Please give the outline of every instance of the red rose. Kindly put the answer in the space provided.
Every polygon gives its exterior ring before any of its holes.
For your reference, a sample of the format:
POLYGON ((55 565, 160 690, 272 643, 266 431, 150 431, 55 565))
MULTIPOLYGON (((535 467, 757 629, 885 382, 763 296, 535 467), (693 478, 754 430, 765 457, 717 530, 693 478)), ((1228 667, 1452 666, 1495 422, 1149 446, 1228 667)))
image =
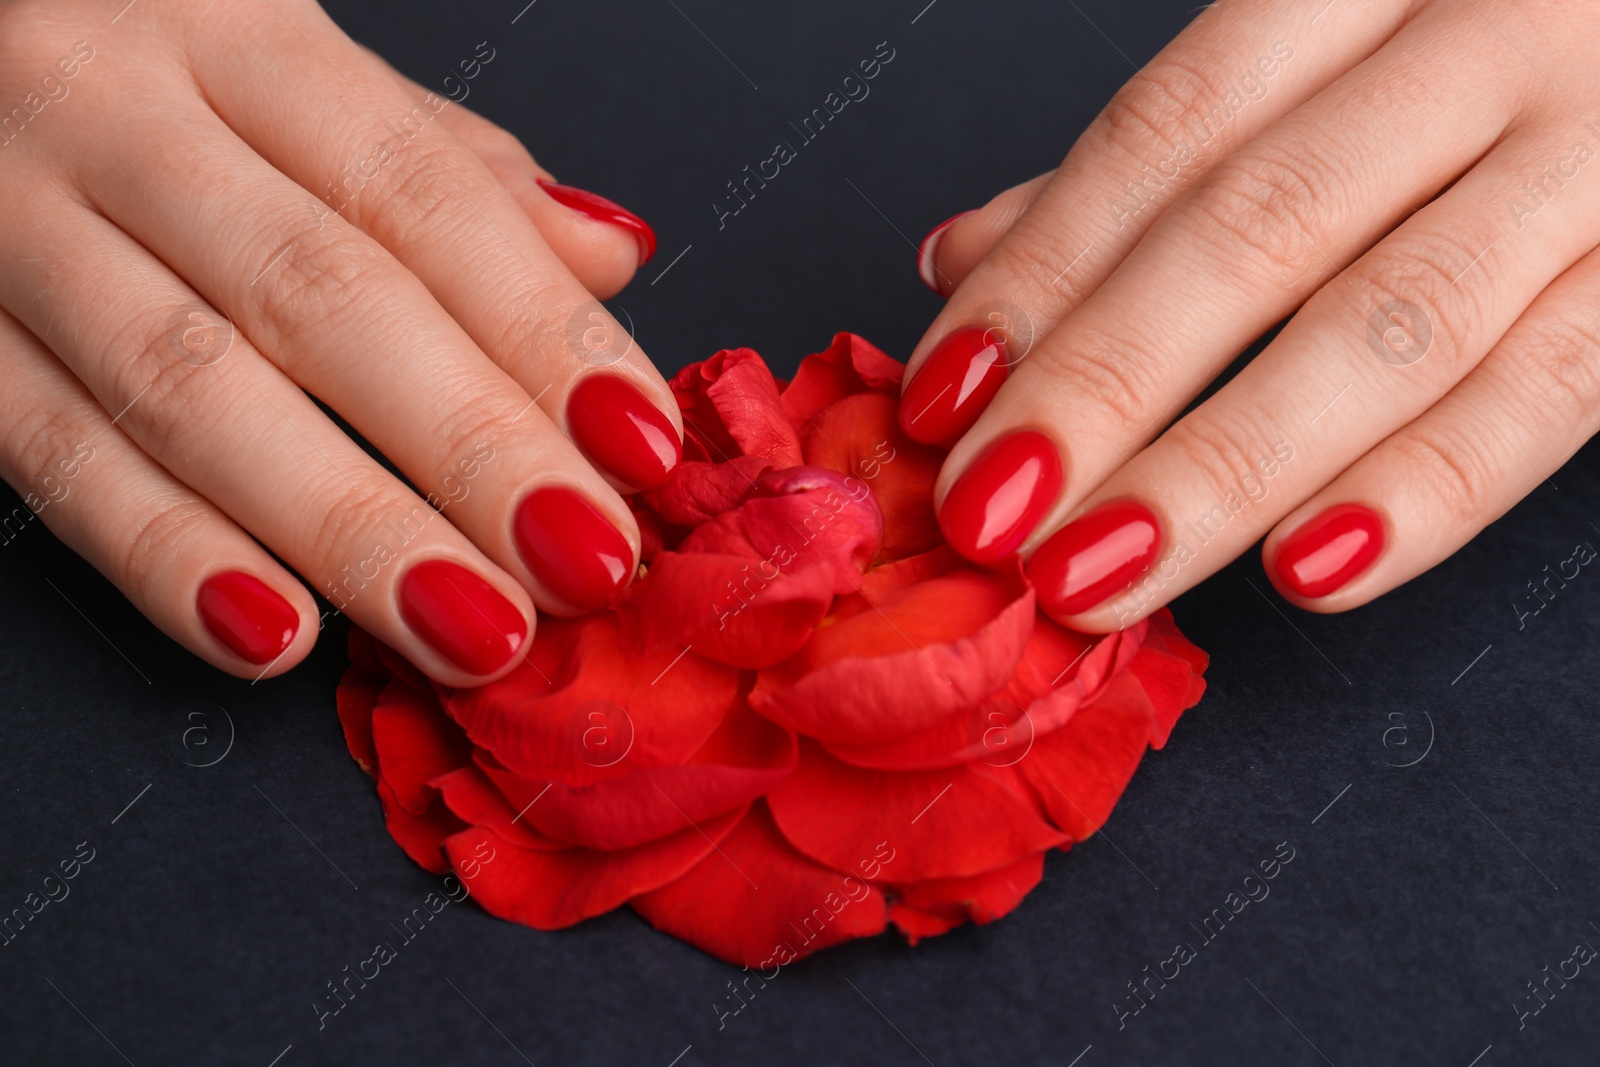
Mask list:
POLYGON ((640 578, 608 610, 575 620, 543 618, 524 664, 503 681, 477 690, 444 690, 357 630, 338 705, 351 753, 376 780, 391 834, 415 861, 437 874, 453 868, 490 913, 542 929, 560 928, 627 903, 654 925, 726 960, 764 970, 893 924, 913 941, 970 921, 984 924, 1009 912, 1040 879, 1045 852, 1085 839, 1104 822, 1148 746, 1162 747, 1179 714, 1201 696, 1206 656, 1180 635, 1166 612, 1109 637, 1067 631, 1040 613, 1021 567, 977 568, 943 545, 931 499, 943 452, 905 439, 894 418, 903 366, 854 335, 840 334, 783 386, 750 349, 724 351, 673 378, 686 429, 685 459, 665 484, 632 500, 647 546, 640 578))

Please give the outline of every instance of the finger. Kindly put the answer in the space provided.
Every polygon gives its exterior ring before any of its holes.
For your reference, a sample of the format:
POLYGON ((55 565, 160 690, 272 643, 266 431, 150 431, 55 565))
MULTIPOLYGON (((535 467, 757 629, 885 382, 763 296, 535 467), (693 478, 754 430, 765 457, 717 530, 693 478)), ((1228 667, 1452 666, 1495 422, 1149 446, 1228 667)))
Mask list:
MULTIPOLYGON (((578 452, 520 385, 489 360, 411 272, 336 214, 312 220, 304 191, 258 159, 212 116, 199 114, 189 124, 169 114, 161 122, 179 128, 207 165, 152 190, 133 192, 106 170, 90 171, 85 186, 114 219, 218 306, 290 379, 335 409, 437 505, 449 504, 451 523, 501 567, 518 577, 544 611, 568 615, 596 608, 632 576, 638 555, 637 524, 616 491, 578 452), (234 241, 218 242, 215 234, 236 234, 234 241)), ((673 427, 641 398, 642 372, 623 360, 591 377, 582 396, 599 395, 600 410, 640 411, 657 437, 647 473, 652 480, 675 461, 673 427), (622 394, 594 393, 609 386, 622 394)), ((116 170, 135 163, 158 167, 136 121, 111 138, 116 170)), ((609 448, 613 434, 598 433, 599 449, 609 448)))
POLYGON ((1053 176, 1047 173, 1004 191, 979 208, 953 216, 932 229, 918 246, 918 275, 930 290, 946 296, 962 283, 975 266, 986 256, 1031 204, 1053 176))
MULTIPOLYGON (((303 587, 232 521, 175 479, 128 440, 84 387, 10 315, 0 310, 0 374, 8 385, 0 404, 0 475, 23 496, 26 508, 68 546, 95 566, 158 628, 209 663, 232 674, 257 679, 282 673, 302 660, 317 639, 315 603, 303 587)), ((6 518, 7 537, 13 536, 12 515, 6 518)))
MULTIPOLYGON (((1468 168, 1514 121, 1516 107, 1494 70, 1447 60, 1428 43, 1444 27, 1417 20, 1371 61, 1218 166, 1159 220, 1114 275, 1039 345, 998 392, 975 432, 953 450, 942 478, 962 477, 992 440, 1014 429, 1048 425, 1065 444, 1074 486, 1055 503, 1064 512, 1120 467, 1247 346, 1402 219, 1414 204, 1430 198, 1468 168), (1387 109, 1355 124, 1348 119, 1382 91, 1387 109), (1463 104, 1437 115, 1430 83, 1463 104)), ((1455 214, 1469 215, 1467 234, 1484 237, 1467 259, 1495 244, 1503 219, 1477 219, 1477 205, 1455 196, 1455 214)), ((1018 528, 1007 552, 1034 531, 1018 528)), ((1550 265, 1552 277, 1568 260, 1550 265)))
MULTIPOLYGON (((273 45, 225 59, 211 53, 195 56, 198 80, 219 115, 253 150, 302 187, 326 193, 330 175, 337 175, 331 201, 343 218, 375 240, 420 281, 432 299, 565 430, 573 431, 567 416, 573 389, 585 374, 601 369, 633 384, 628 403, 609 412, 621 427, 632 427, 634 415, 646 416, 680 442, 677 408, 664 381, 632 339, 574 278, 497 179, 433 121, 433 107, 447 108, 441 97, 423 107, 404 97, 313 3, 281 5, 296 21, 269 11, 259 30, 273 45), (292 136, 308 120, 315 121, 318 137, 292 136), (304 56, 304 64, 282 63, 281 55, 304 56)), ((636 455, 658 478, 666 472, 644 438, 635 435, 636 455)), ((613 471, 619 484, 646 489, 629 478, 641 471, 613 471)), ((608 443, 578 441, 594 460, 608 443)))
POLYGON ((998 383, 1029 354, 1031 348, 1114 272, 1161 212, 1211 168, 1377 50, 1402 25, 1414 3, 1399 0, 1357 5, 1295 5, 1266 0, 1226 0, 1212 5, 1123 88, 1068 153, 1064 163, 1018 221, 953 294, 911 356, 904 394, 924 416, 913 425, 903 418, 902 427, 917 441, 947 445, 972 426, 995 387, 964 392, 951 386, 972 375, 998 383), (998 352, 974 348, 962 333, 969 328, 997 328, 998 352))
POLYGON ((370 459, 230 324, 143 247, 104 219, 62 196, 44 200, 13 219, 4 250, 16 269, 0 272, 0 302, 52 349, 142 450, 276 554, 352 619, 446 685, 480 684, 509 671, 531 632, 532 607, 524 590, 396 478, 370 459))
POLYGON ((1427 411, 1475 367, 1547 285, 1600 242, 1600 189, 1573 183, 1530 224, 1520 226, 1507 197, 1548 160, 1572 151, 1564 131, 1530 130, 1512 136, 1443 194, 1318 293, 1254 362, 1076 505, 1078 517, 1044 542, 1029 562, 1044 610, 1077 626, 1104 632, 1140 618, 1235 558, 1298 503, 1326 485, 1374 445, 1427 411), (1133 500, 1146 509, 1139 528, 1159 530, 1159 541, 1096 574, 1081 554, 1112 536, 1089 521, 1102 503, 1133 500))
MULTIPOLYGON (((438 110, 436 122, 481 160, 538 228, 545 241, 593 296, 607 300, 625 287, 640 266, 652 259, 657 245, 653 229, 638 216, 609 201, 598 203, 574 197, 571 185, 552 189, 556 177, 538 163, 518 138, 461 103, 471 91, 467 70, 477 70, 493 61, 497 51, 486 42, 478 46, 472 58, 462 60, 463 73, 446 78, 445 95, 451 102, 438 110)), ((376 66, 385 71, 405 97, 419 106, 440 97, 393 69, 377 54, 362 48, 376 66)))
MULTIPOLYGON (((1382 442, 1281 522, 1262 546, 1268 575, 1280 592, 1299 606, 1318 612, 1344 611, 1365 603, 1442 562, 1549 477, 1600 429, 1600 252, 1592 252, 1544 291, 1472 373, 1436 405, 1382 442)), ((1533 577, 1509 604, 1521 630, 1596 554, 1600 535, 1588 528, 1568 532, 1575 546, 1569 557, 1533 577)))

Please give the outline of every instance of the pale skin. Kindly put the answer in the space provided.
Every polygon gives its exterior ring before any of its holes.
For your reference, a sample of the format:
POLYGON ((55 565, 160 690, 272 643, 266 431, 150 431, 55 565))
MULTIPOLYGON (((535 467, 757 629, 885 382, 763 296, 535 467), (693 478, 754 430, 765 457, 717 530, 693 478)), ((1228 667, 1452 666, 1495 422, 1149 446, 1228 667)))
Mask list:
POLYGON ((671 392, 645 356, 592 301, 614 294, 632 277, 642 252, 633 235, 555 202, 535 182, 548 176, 515 138, 461 106, 410 82, 347 37, 311 0, 185 0, 127 5, 125 0, 15 0, 0 6, 0 101, 17 107, 0 157, 0 325, 0 472, 50 530, 104 573, 157 627, 219 669, 250 679, 281 674, 305 657, 319 635, 319 605, 290 569, 320 591, 362 575, 337 601, 350 618, 448 685, 483 683, 515 667, 518 655, 487 675, 463 670, 412 631, 398 615, 396 582, 418 560, 451 560, 484 579, 533 628, 536 610, 571 613, 530 571, 513 546, 511 509, 535 487, 574 487, 621 531, 637 559, 638 531, 614 481, 591 466, 563 432, 566 394, 589 372, 623 375, 675 422, 671 392), (266 666, 240 657, 203 625, 195 604, 201 581, 220 572, 249 574, 286 600, 299 620, 292 642, 266 666), (306 394, 317 396, 372 442, 410 480, 410 487, 363 452, 306 394), (613 358, 593 359, 594 331, 622 338, 613 358))
POLYGON ((1110 501, 1136 500, 1154 511, 1167 535, 1155 582, 1062 620, 1090 632, 1127 627, 1231 562, 1263 536, 1268 576, 1300 608, 1337 613, 1366 603, 1438 564, 1540 484, 1600 428, 1600 116, 1600 5, 1542 0, 1219 0, 1134 76, 1053 172, 1011 189, 949 226, 920 266, 948 302, 911 359, 913 373, 945 334, 973 323, 1030 332, 1032 341, 985 412, 954 448, 939 479, 940 499, 991 442, 1022 428, 1044 431, 1061 452, 1065 488, 1020 549, 1025 559, 1062 526, 1110 501), (1387 528, 1382 555, 1333 593, 1309 598, 1283 586, 1270 563, 1287 536, 1329 507, 1350 502, 1372 508, 1387 528), (1185 417, 1172 421, 1254 338, 1292 314, 1281 334, 1233 380, 1185 417), (1231 494, 1230 505, 1201 540, 1189 532, 1231 494))
MULTIPOLYGON (((320 630, 315 597, 354 565, 373 574, 341 610, 446 685, 486 683, 517 664, 474 675, 443 657, 399 618, 396 583, 419 560, 452 560, 483 578, 533 627, 537 612, 571 613, 527 568, 512 543, 512 508, 533 489, 560 484, 585 495, 639 551, 623 483, 594 469, 567 437, 566 396, 589 373, 622 374, 678 425, 662 376, 607 318, 618 355, 601 369, 572 343, 572 324, 631 279, 640 255, 633 235, 557 204, 535 182, 549 175, 503 130, 407 81, 347 38, 310 0, 12 1, 0 5, 0 109, 28 108, 1 156, 0 250, 0 472, 55 534, 97 567, 164 632, 219 669, 250 679, 283 673, 307 655, 320 630), (251 574, 286 600, 300 621, 289 646, 264 667, 232 653, 195 611, 200 583, 221 571, 251 574), (306 394, 342 415, 406 476, 409 486, 364 453, 306 394), (421 106, 426 119, 378 163, 373 148, 421 106), (389 533, 433 499, 445 509, 399 545, 389 533), (324 186, 352 172, 336 210, 324 186)), ((1125 627, 1222 567, 1265 534, 1267 560, 1287 533, 1330 504, 1357 500, 1383 515, 1389 539, 1374 565, 1330 596, 1290 599, 1315 612, 1355 608, 1438 563, 1542 481, 1600 426, 1600 160, 1579 159, 1578 144, 1600 153, 1599 9, 1587 4, 1497 0, 1221 0, 1133 78, 1055 171, 1008 191, 947 229, 926 266, 949 302, 910 361, 913 372, 944 333, 988 318, 997 300, 1022 313, 1033 341, 990 407, 949 456, 940 497, 984 446, 1019 426, 1047 432, 1062 453, 1066 485, 1021 552, 1104 501, 1136 497, 1175 531, 1279 457, 1269 493, 1242 508, 1147 598, 1103 605, 1065 621, 1088 631, 1125 627), (1423 312, 1431 332, 1422 358, 1385 362, 1365 336, 1374 311, 1397 299, 1423 312), (1292 312, 1295 318, 1259 359, 1187 418, 1167 425, 1252 339, 1292 312), (1221 104, 1228 114, 1204 143, 1179 151, 1192 118, 1221 104)))

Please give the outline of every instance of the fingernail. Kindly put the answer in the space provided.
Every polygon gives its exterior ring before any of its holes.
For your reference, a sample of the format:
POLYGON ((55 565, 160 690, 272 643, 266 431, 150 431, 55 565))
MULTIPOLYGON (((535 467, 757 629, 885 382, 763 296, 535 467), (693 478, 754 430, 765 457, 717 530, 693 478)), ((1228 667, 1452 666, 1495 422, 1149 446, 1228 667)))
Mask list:
POLYGON ((473 675, 489 675, 504 666, 524 643, 529 627, 521 612, 484 578, 454 561, 434 559, 415 564, 402 580, 399 591, 400 609, 404 621, 422 639, 458 669, 473 675))
POLYGON ((918 246, 918 269, 919 277, 928 288, 936 293, 942 293, 937 284, 937 269, 935 260, 938 244, 950 226, 976 209, 972 209, 957 214, 941 223, 930 231, 918 246))
POLYGON ((1062 484, 1062 467, 1057 446, 1045 435, 1032 429, 1012 433, 995 441, 972 463, 949 490, 939 510, 939 522, 948 542, 963 556, 978 563, 993 563, 1013 554, 1057 500, 1062 484))
POLYGON ((562 205, 600 221, 625 229, 636 238, 639 248, 639 265, 647 263, 655 254, 657 242, 653 228, 637 215, 613 201, 589 191, 540 178, 538 183, 550 197, 562 205))
POLYGON ((197 608, 203 623, 213 636, 236 655, 253 664, 262 665, 272 662, 291 644, 298 630, 299 615, 286 599, 258 578, 239 571, 228 571, 214 575, 203 582, 197 595, 197 608))
POLYGON ((521 556, 538 579, 551 592, 584 613, 606 606, 613 591, 623 584, 632 568, 633 553, 625 537, 590 500, 571 488, 558 486, 536 489, 525 498, 515 513, 514 532, 521 556))
POLYGON ((1065 618, 1088 611, 1118 593, 1150 567, 1159 552, 1163 540, 1159 519, 1147 506, 1131 501, 1118 501, 1099 507, 1057 531, 1039 547, 1027 565, 1027 574, 1036 587, 1040 608, 1052 617, 1065 618))
POLYGON ((901 428, 915 442, 949 448, 974 424, 1008 377, 1009 353, 998 329, 968 326, 943 339, 920 368, 902 394, 898 415, 901 428))
POLYGON ((1282 585, 1303 598, 1314 599, 1331 595, 1367 570, 1383 552, 1386 538, 1383 520, 1375 511, 1363 505, 1347 503, 1328 508, 1298 528, 1279 544, 1273 566, 1282 585))
POLYGON ((633 488, 643 490, 659 486, 681 459, 682 448, 678 433, 666 415, 626 379, 612 374, 589 374, 570 392, 567 404, 567 424, 574 440, 590 459, 633 488))

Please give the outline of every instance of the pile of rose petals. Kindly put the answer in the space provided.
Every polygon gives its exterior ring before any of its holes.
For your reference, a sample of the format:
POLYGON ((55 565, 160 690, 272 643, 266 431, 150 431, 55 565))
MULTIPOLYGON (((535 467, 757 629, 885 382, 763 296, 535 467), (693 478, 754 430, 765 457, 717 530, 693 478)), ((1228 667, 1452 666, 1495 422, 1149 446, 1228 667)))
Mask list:
POLYGON ((725 960, 764 970, 893 924, 913 942, 968 922, 987 923, 1011 911, 1041 878, 1045 853, 1087 839, 1106 819, 1148 746, 1162 747, 1180 714, 1201 697, 1206 656, 1180 634, 1165 610, 1115 635, 1077 634, 1043 616, 1019 564, 976 567, 945 546, 933 509, 933 485, 945 451, 909 441, 895 423, 903 366, 855 335, 841 334, 783 384, 750 349, 727 350, 680 372, 671 383, 683 413, 686 456, 665 484, 631 499, 645 545, 639 577, 605 610, 577 619, 542 618, 523 662, 501 682, 473 690, 445 690, 359 630, 351 634, 351 665, 338 690, 338 708, 351 754, 376 781, 391 836, 418 863, 436 874, 454 870, 489 913, 548 930, 628 905, 655 926, 725 960))

